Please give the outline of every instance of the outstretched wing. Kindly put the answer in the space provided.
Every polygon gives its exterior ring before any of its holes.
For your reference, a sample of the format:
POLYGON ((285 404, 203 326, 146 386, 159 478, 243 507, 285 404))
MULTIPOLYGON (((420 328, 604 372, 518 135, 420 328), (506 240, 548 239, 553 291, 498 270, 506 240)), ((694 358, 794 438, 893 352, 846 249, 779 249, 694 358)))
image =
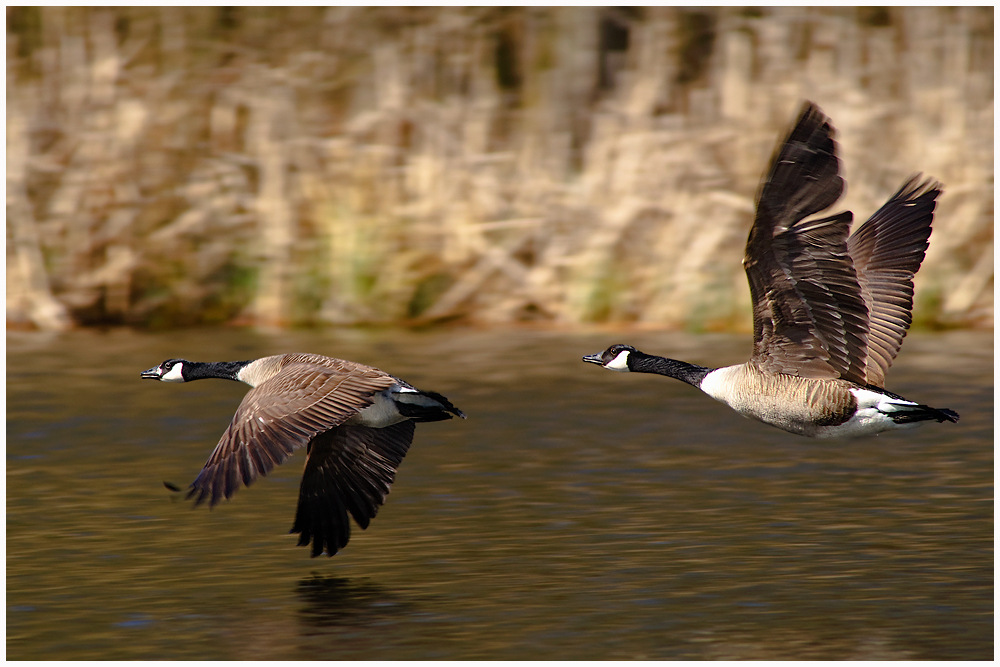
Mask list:
POLYGON ((868 314, 846 244, 852 217, 850 211, 819 220, 803 220, 831 206, 841 196, 844 187, 829 119, 813 104, 807 103, 790 135, 779 147, 758 195, 756 217, 747 242, 744 265, 748 278, 754 310, 754 361, 764 372, 789 374, 810 378, 841 378, 863 383, 866 363, 868 314))
POLYGON ((341 424, 362 409, 373 404, 373 395, 395 384, 395 379, 381 372, 343 372, 337 368, 305 363, 294 363, 283 368, 281 373, 251 389, 243 399, 225 433, 187 493, 199 504, 207 499, 211 506, 233 495, 241 484, 249 485, 259 476, 265 475, 316 436, 341 424))
POLYGON ((350 536, 349 512, 362 529, 366 529, 384 502, 394 480, 395 473, 412 442, 415 426, 414 421, 408 420, 388 427, 376 429, 358 426, 343 425, 323 434, 312 441, 301 484, 296 516, 291 532, 300 534, 299 546, 306 546, 312 541, 312 557, 325 552, 331 556, 346 545, 350 536))
POLYGON ((883 388, 885 375, 897 354, 912 319, 913 278, 925 256, 937 198, 941 192, 941 184, 929 179, 922 182, 915 176, 905 183, 900 190, 848 239, 848 247, 857 275, 862 295, 870 312, 870 329, 868 337, 867 383, 883 388))

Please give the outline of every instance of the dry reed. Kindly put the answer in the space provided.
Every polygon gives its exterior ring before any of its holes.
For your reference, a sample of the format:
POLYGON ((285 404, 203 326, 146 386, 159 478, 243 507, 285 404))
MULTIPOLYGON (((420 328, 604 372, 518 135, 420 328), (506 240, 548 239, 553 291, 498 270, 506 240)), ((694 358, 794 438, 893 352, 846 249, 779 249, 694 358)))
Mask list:
POLYGON ((302 8, 8 8, 7 323, 57 330, 74 324, 119 323, 158 327, 227 320, 271 324, 545 320, 561 323, 624 321, 693 328, 747 328, 748 294, 740 263, 758 181, 775 142, 805 98, 819 102, 838 128, 849 193, 839 204, 863 221, 913 172, 921 171, 945 183, 926 262, 917 280, 917 322, 993 325, 993 13, 985 8, 559 9, 302 8))

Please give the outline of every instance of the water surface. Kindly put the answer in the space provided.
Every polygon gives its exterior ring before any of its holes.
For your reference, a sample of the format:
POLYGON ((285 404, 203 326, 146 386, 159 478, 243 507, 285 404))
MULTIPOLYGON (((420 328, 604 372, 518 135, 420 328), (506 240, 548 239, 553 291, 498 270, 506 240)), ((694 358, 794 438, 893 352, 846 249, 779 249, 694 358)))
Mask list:
POLYGON ((750 348, 746 336, 457 331, 429 333, 339 331, 279 333, 216 329, 154 335, 82 332, 52 337, 7 333, 7 657, 13 659, 991 659, 993 655, 993 360, 991 333, 912 334, 889 375, 888 388, 907 397, 961 412, 962 421, 859 440, 810 441, 744 419, 690 387, 667 378, 609 373, 579 360, 617 341, 710 366, 741 362, 750 348), (334 558, 311 558, 288 532, 294 513, 302 453, 216 509, 194 508, 162 486, 164 479, 184 487, 194 478, 225 428, 247 387, 220 380, 175 386, 139 380, 139 372, 173 356, 205 361, 245 359, 288 351, 310 351, 367 362, 450 398, 470 419, 421 425, 386 504, 367 531, 355 530, 349 546, 334 558))

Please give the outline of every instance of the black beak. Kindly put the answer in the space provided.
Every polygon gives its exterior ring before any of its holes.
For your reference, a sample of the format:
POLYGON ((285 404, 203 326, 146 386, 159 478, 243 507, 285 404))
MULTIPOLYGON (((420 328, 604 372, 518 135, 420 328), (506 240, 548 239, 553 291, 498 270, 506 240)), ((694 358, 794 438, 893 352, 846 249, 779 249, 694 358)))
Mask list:
POLYGON ((141 373, 141 378, 146 379, 159 379, 161 374, 160 366, 146 370, 141 373))
POLYGON ((587 355, 582 358, 582 361, 603 366, 602 353, 596 353, 598 354, 587 355))

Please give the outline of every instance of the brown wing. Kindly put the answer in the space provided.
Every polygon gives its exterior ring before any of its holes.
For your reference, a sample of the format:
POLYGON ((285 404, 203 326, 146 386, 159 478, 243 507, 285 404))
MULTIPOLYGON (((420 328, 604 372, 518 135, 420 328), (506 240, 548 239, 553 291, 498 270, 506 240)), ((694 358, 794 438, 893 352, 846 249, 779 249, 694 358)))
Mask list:
POLYGON ((758 194, 756 217, 747 242, 744 265, 748 278, 754 310, 754 361, 764 372, 789 374, 809 378, 842 378, 863 383, 866 358, 868 313, 860 292, 846 242, 852 218, 849 212, 818 220, 803 221, 806 217, 830 207, 844 191, 832 129, 826 116, 813 104, 807 103, 789 137, 780 145, 758 194))
POLYGON ((902 188, 848 239, 848 247, 857 275, 862 295, 871 314, 868 340, 867 383, 883 388, 885 375, 897 354, 912 319, 913 278, 925 256, 937 198, 941 192, 941 184, 928 179, 918 184, 919 177, 913 177, 902 188))
POLYGON ((208 499, 210 506, 232 496, 242 483, 247 486, 258 477, 266 474, 317 435, 339 425, 362 409, 372 404, 374 394, 392 386, 397 381, 390 376, 364 366, 346 374, 335 367, 293 361, 272 378, 261 383, 249 391, 238 408, 227 430, 192 485, 188 497, 195 497, 196 505, 208 499))
POLYGON ((346 545, 350 536, 349 512, 362 529, 367 528, 371 519, 375 517, 389 492, 396 471, 412 442, 415 426, 413 421, 408 420, 391 426, 377 429, 344 425, 327 432, 312 441, 301 484, 296 516, 291 532, 300 534, 299 547, 312 543, 312 557, 325 552, 331 556, 346 545))

